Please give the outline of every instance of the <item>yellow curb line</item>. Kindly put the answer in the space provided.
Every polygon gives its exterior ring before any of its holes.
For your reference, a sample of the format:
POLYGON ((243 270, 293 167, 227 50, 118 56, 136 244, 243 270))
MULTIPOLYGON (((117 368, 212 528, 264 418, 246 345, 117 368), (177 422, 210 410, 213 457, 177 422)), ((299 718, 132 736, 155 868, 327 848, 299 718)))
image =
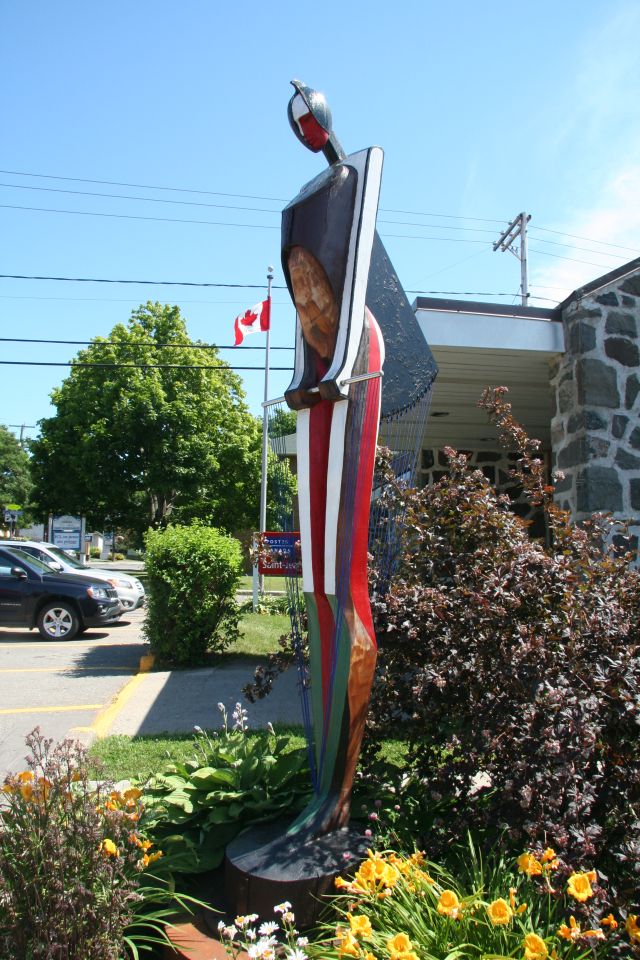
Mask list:
POLYGON ((100 712, 90 727, 84 729, 98 739, 103 738, 111 727, 117 716, 131 699, 153 666, 155 659, 154 654, 144 655, 140 658, 139 670, 137 674, 130 679, 107 707, 100 712))
POLYGON ((86 711, 100 709, 105 705, 101 704, 81 704, 83 705, 61 706, 34 706, 22 708, 12 708, 0 709, 0 715, 10 715, 30 713, 46 713, 61 712, 86 711))

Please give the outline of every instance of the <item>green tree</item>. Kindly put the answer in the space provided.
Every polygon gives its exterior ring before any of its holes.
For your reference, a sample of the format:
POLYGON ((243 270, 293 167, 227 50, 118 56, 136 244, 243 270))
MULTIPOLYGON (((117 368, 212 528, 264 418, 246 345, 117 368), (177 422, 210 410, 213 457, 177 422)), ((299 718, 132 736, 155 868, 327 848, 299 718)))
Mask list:
POLYGON ((29 456, 14 435, 5 426, 0 426, 0 507, 13 502, 23 507, 29 499, 30 487, 29 456))
POLYGON ((138 542, 146 528, 199 519, 228 530, 256 523, 260 465, 260 423, 247 410, 239 377, 221 361, 215 348, 194 349, 178 307, 149 302, 133 312, 127 326, 118 323, 107 339, 97 338, 76 357, 79 365, 51 395, 57 414, 41 422, 41 436, 33 445, 33 472, 36 503, 46 511, 84 513, 94 527, 112 526, 131 530, 138 542))

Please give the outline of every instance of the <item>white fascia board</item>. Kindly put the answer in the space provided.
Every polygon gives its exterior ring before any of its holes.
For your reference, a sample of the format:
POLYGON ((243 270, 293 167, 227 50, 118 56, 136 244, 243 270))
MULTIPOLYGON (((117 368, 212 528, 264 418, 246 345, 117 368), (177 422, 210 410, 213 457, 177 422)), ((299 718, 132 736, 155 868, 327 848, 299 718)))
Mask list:
POLYGON ((555 321, 519 317, 418 309, 415 316, 427 341, 432 348, 443 347, 458 347, 470 349, 485 349, 511 351, 515 350, 549 354, 561 354, 565 351, 563 324, 555 321))

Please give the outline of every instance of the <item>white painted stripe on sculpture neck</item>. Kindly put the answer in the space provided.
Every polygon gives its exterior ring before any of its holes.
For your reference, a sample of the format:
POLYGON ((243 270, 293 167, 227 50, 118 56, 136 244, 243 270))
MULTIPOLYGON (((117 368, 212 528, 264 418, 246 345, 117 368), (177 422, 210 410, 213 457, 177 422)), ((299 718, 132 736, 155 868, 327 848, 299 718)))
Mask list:
POLYGON ((338 529, 338 518, 340 507, 344 456, 345 432, 349 400, 342 400, 333 404, 328 461, 325 530, 325 558, 324 562, 325 584, 325 594, 336 595, 336 564, 338 529))
POLYGON ((303 578, 303 591, 307 593, 314 593, 312 556, 311 547, 311 512, 309 447, 310 437, 310 408, 298 410, 296 421, 296 439, 297 461, 298 491, 303 578))

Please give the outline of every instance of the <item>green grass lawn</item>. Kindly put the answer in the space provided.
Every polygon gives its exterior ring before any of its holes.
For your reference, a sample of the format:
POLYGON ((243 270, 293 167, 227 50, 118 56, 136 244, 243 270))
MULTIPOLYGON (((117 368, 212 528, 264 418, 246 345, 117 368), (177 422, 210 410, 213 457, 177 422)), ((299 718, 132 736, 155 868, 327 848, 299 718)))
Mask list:
MULTIPOLYGON (((285 577, 268 576, 264 576, 264 588, 266 592, 274 591, 279 592, 286 592, 286 581, 285 577)), ((251 592, 253 588, 253 579, 251 575, 242 575, 239 584, 239 589, 243 591, 247 591, 251 592)))
POLYGON ((290 630, 290 623, 289 616, 285 614, 264 615, 247 611, 243 616, 240 625, 241 636, 238 642, 227 649, 225 655, 265 656, 279 650, 278 641, 283 634, 288 634, 290 630))
MULTIPOLYGON (((195 738, 192 733, 130 736, 116 735, 97 740, 88 751, 91 764, 90 776, 97 778, 106 777, 115 781, 133 778, 143 781, 157 773, 170 761, 183 761, 196 756, 195 738)), ((379 761, 400 769, 404 768, 407 745, 405 741, 397 739, 384 740, 380 753, 379 761)), ((303 747, 306 741, 301 727, 275 724, 278 733, 291 735, 290 748, 295 749, 303 747)), ((269 735, 265 730, 249 731, 248 736, 265 737, 269 735)))
MULTIPOLYGON (((136 736, 116 735, 97 740, 88 751, 91 764, 90 776, 97 778, 106 777, 115 781, 133 778, 143 781, 152 775, 158 773, 168 761, 182 761, 196 756, 195 738, 192 733, 179 734, 140 735, 136 736)), ((291 748, 299 748, 306 743, 301 727, 275 724, 276 732, 291 734, 291 748)), ((249 732, 249 736, 266 737, 269 733, 261 730, 249 732)))

